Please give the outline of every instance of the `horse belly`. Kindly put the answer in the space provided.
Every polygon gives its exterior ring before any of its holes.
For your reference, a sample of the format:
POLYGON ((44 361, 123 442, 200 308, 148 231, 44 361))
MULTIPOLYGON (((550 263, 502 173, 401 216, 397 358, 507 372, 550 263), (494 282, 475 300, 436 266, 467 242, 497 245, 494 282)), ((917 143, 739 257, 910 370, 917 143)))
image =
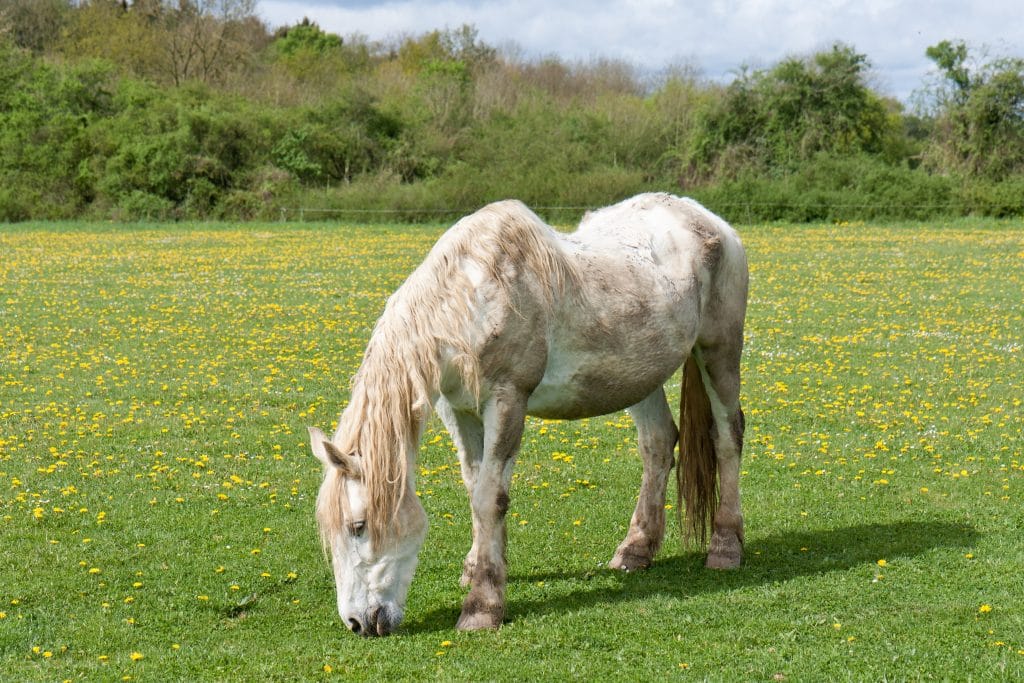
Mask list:
POLYGON ((682 363, 687 347, 678 340, 655 334, 644 339, 634 339, 623 348, 610 348, 598 350, 560 347, 550 347, 544 377, 528 398, 527 414, 550 419, 576 419, 607 414, 629 407, 639 402, 664 383, 682 363))

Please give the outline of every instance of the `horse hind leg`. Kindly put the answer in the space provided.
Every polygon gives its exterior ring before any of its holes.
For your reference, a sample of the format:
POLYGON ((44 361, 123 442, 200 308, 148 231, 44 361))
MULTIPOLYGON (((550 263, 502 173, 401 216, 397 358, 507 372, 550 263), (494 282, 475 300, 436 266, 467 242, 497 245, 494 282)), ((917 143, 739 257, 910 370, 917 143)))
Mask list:
POLYGON ((706 564, 708 568, 725 569, 738 567, 742 560, 742 548, 744 536, 739 484, 744 428, 744 419, 739 396, 740 388, 739 349, 733 345, 726 344, 702 349, 697 355, 702 366, 713 422, 711 429, 718 475, 719 497, 712 523, 712 532, 706 564))
POLYGON ((638 442, 643 464, 643 471, 638 501, 626 536, 617 549, 608 567, 627 571, 649 567, 664 537, 665 525, 665 497, 667 481, 673 464, 673 455, 678 433, 662 387, 639 403, 629 409, 638 430, 638 442))

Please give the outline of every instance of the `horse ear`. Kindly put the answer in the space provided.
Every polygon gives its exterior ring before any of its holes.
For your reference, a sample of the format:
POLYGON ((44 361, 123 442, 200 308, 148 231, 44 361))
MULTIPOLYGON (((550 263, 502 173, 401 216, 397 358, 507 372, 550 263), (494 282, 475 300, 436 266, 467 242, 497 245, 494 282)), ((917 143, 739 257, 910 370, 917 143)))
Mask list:
POLYGON ((330 455, 326 449, 325 444, 328 440, 321 430, 315 427, 308 427, 312 452, 317 459, 326 467, 336 466, 340 466, 340 463, 332 462, 330 455))
POLYGON ((359 464, 356 458, 342 453, 333 442, 326 437, 321 430, 315 427, 308 427, 313 454, 327 467, 337 467, 343 476, 354 478, 360 476, 359 464))

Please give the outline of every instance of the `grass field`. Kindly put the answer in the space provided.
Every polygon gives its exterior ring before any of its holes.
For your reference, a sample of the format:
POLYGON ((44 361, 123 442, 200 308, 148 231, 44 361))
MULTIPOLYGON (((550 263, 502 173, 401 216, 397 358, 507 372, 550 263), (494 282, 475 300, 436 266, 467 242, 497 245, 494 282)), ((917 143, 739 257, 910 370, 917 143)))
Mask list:
POLYGON ((0 227, 0 669, 5 680, 87 681, 426 679, 483 680, 1024 680, 1024 224, 968 220, 921 225, 740 226, 753 271, 744 382, 747 434, 742 485, 747 526, 746 563, 728 574, 704 570, 700 553, 681 548, 675 524, 653 569, 625 575, 603 568, 625 531, 640 480, 634 433, 625 413, 573 423, 530 420, 511 495, 507 624, 497 633, 454 632, 462 593, 457 581, 469 538, 468 506, 450 440, 435 420, 422 443, 418 489, 433 523, 399 634, 365 641, 346 632, 336 613, 333 580, 318 546, 312 513, 321 467, 309 453, 305 425, 333 428, 370 329, 388 294, 423 257, 441 227, 24 225, 0 227))

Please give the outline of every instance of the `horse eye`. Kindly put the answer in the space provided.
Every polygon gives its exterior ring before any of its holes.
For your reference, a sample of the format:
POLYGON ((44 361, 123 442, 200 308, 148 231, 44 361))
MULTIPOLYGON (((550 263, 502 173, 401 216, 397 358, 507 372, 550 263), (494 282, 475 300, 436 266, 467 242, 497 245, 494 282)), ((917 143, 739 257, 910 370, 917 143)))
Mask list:
POLYGON ((365 528, 365 522, 359 521, 352 524, 350 528, 352 536, 356 537, 360 537, 363 535, 365 528))

